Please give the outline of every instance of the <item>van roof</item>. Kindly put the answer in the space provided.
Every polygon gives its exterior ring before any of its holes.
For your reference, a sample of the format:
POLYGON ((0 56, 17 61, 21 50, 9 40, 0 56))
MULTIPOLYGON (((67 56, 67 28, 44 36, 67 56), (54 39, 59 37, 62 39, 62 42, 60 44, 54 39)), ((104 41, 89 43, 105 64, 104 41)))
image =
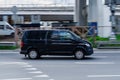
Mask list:
POLYGON ((48 30, 24 30, 27 31, 68 31, 70 30, 61 29, 63 30, 59 29, 52 29, 48 30))

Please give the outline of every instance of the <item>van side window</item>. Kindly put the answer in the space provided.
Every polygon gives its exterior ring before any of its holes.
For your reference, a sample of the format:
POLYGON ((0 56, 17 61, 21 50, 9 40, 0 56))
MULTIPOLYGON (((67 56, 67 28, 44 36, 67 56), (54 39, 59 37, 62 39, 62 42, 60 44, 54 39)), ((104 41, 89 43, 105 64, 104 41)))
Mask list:
POLYGON ((41 31, 39 36, 41 40, 42 39, 45 39, 46 35, 46 31, 41 31))
POLYGON ((0 25, 0 29, 4 29, 4 25, 0 25))
POLYGON ((41 39, 39 37, 39 33, 35 31, 31 31, 27 33, 27 38, 30 39, 41 39))
POLYGON ((63 40, 68 40, 73 39, 72 33, 71 35, 69 32, 64 31, 60 31, 59 34, 60 39, 63 40))
POLYGON ((29 33, 28 31, 27 38, 30 39, 45 39, 46 32, 44 31, 30 31, 29 33))
POLYGON ((59 36, 58 31, 53 31, 51 37, 51 39, 58 40, 59 38, 59 36))

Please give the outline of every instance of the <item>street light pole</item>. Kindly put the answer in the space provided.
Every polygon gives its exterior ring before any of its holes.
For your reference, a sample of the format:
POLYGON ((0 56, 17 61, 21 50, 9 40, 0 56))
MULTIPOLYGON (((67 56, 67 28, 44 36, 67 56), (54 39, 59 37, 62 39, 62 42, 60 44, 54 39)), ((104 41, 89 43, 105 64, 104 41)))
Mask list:
POLYGON ((112 32, 110 38, 110 40, 116 40, 115 33, 114 34, 116 26, 115 15, 116 2, 116 0, 109 0, 109 4, 108 5, 110 8, 111 14, 110 19, 112 26, 112 32))
POLYGON ((86 0, 75 0, 75 9, 74 22, 77 22, 77 26, 86 26, 87 25, 87 21, 86 10, 86 0))
POLYGON ((18 33, 16 25, 16 20, 17 14, 16 14, 18 10, 16 6, 13 6, 11 9, 12 13, 13 11, 13 16, 14 26, 15 30, 14 39, 16 43, 16 47, 18 44, 18 38, 17 31, 18 33))
POLYGON ((115 16, 115 12, 116 4, 116 0, 109 0, 109 4, 108 5, 110 8, 111 13, 110 20, 112 24, 112 31, 114 32, 113 28, 114 30, 116 25, 115 16))

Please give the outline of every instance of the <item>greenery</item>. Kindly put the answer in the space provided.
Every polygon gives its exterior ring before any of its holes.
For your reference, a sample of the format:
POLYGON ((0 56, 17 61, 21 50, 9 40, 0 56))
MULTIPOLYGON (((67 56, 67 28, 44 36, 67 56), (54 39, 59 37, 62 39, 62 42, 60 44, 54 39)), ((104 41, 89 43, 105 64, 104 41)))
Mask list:
POLYGON ((19 47, 13 46, 0 46, 0 50, 13 50, 18 48, 19 47))
POLYGON ((94 40, 97 41, 108 41, 109 39, 110 38, 105 38, 97 36, 95 37, 88 37, 87 40, 91 42, 92 44, 94 40))
POLYGON ((116 37, 119 42, 120 40, 120 34, 117 34, 116 37))
MULTIPOLYGON (((95 37, 87 37, 87 40, 91 42, 93 45, 93 47, 96 47, 98 45, 94 42, 99 41, 109 41, 109 37, 107 38, 105 38, 97 36, 95 37)), ((112 47, 113 46, 119 47, 120 45, 120 44, 114 44, 110 43, 112 44, 102 45, 103 46, 107 46, 105 47, 110 46, 112 47)), ((116 41, 120 41, 120 34, 117 34, 116 37, 116 41)))

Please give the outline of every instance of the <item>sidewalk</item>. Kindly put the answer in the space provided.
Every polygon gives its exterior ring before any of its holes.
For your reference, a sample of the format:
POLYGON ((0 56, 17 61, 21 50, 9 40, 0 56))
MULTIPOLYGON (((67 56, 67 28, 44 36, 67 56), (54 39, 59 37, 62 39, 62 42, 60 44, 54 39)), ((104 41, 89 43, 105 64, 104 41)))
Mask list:
POLYGON ((0 52, 19 52, 20 50, 21 49, 17 49, 13 50, 0 50, 0 52))
POLYGON ((100 49, 94 48, 94 53, 120 53, 120 49, 100 49))

